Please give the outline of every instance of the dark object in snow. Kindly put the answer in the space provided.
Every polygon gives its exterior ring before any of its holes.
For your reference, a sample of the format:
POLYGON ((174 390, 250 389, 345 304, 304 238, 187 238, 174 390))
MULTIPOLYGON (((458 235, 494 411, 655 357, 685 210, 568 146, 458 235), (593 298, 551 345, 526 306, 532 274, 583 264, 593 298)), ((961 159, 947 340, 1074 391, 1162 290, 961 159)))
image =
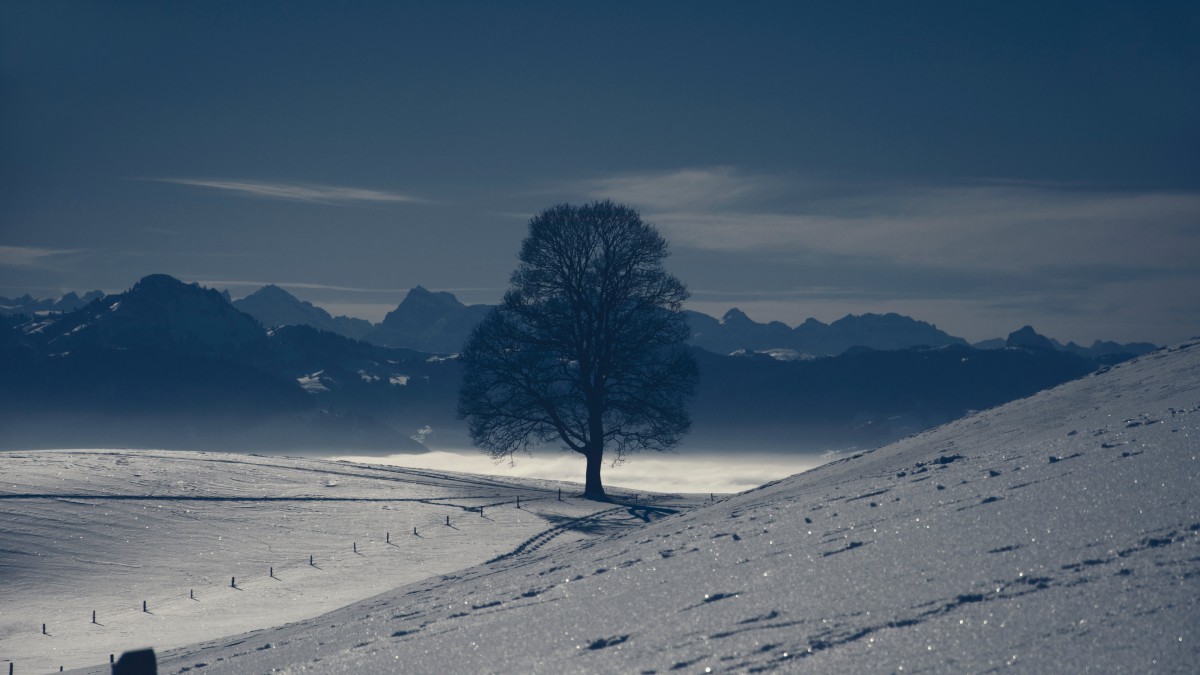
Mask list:
POLYGON ((590 650, 597 650, 612 646, 621 644, 628 640, 630 635, 627 634, 610 637, 597 639, 586 646, 590 650))
POLYGON ((157 675, 157 658, 152 648, 125 652, 112 666, 112 675, 157 675))

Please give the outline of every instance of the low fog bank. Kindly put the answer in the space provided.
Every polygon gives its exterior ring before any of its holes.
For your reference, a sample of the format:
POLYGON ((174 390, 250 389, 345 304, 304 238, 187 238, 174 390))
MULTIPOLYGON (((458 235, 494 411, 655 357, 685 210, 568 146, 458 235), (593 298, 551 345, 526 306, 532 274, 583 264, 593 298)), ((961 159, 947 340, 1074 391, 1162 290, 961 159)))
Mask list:
MULTIPOLYGON (((829 452, 822 454, 789 455, 769 454, 716 454, 675 453, 637 454, 617 466, 607 461, 603 471, 605 487, 671 493, 736 493, 816 467, 835 458, 837 453, 829 452)), ((448 471, 464 472, 513 477, 582 482, 585 466, 582 456, 549 450, 529 456, 519 454, 511 463, 507 460, 493 460, 476 449, 451 451, 439 450, 418 455, 398 454, 383 457, 341 454, 324 456, 329 459, 448 471)))

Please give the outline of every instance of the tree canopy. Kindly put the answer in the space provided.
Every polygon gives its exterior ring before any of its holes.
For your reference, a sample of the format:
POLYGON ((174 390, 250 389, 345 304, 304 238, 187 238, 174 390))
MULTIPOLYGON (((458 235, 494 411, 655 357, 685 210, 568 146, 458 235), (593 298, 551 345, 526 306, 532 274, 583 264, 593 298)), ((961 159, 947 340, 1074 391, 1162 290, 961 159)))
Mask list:
POLYGON ((475 329, 461 354, 465 369, 459 397, 458 415, 468 420, 471 441, 495 458, 507 457, 536 445, 556 443, 587 458, 585 497, 604 499, 600 470, 606 451, 619 461, 632 451, 674 448, 691 426, 686 404, 694 394, 699 369, 684 344, 690 333, 681 308, 688 295, 686 287, 662 267, 669 252, 667 242, 631 208, 606 200, 579 206, 560 204, 533 217, 519 255, 520 262, 503 300, 475 329))

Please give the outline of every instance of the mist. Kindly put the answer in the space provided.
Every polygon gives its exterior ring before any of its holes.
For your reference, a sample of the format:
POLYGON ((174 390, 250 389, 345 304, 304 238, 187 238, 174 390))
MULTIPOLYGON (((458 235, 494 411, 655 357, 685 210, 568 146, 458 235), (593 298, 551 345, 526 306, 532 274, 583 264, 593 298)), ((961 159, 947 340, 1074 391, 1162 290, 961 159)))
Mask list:
MULTIPOLYGON (((682 454, 637 455, 618 465, 606 462, 602 473, 606 488, 673 493, 738 493, 815 467, 834 459, 835 452, 816 455, 767 455, 739 454, 730 456, 682 454)), ((582 483, 585 465, 582 457, 564 453, 542 453, 531 456, 516 456, 513 461, 492 459, 478 451, 469 449, 460 451, 435 451, 418 455, 400 454, 386 456, 334 455, 327 458, 336 460, 436 470, 485 474, 516 478, 532 478, 582 483)))

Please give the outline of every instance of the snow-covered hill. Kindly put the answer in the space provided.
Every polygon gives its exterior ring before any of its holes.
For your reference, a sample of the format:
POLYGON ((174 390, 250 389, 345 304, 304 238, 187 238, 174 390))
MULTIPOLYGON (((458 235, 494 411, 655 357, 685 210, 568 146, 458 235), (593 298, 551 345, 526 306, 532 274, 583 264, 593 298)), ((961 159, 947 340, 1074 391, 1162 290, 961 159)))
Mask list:
MULTIPOLYGON (((406 585, 309 621, 160 652, 162 673, 665 672, 1194 672, 1200 644, 1200 342, 1165 350, 870 452, 861 453, 748 492, 634 528, 558 546, 520 547, 495 561, 406 585)), ((660 510, 631 507, 624 513, 647 516, 660 510)))
POLYGON ((13 661, 16 673, 42 673, 108 660, 108 654, 148 645, 174 646, 310 618, 407 583, 477 564, 526 544, 526 549, 577 539, 598 526, 617 528, 643 522, 602 504, 558 496, 559 483, 300 459, 192 452, 75 450, 0 454, 0 668, 13 661))

